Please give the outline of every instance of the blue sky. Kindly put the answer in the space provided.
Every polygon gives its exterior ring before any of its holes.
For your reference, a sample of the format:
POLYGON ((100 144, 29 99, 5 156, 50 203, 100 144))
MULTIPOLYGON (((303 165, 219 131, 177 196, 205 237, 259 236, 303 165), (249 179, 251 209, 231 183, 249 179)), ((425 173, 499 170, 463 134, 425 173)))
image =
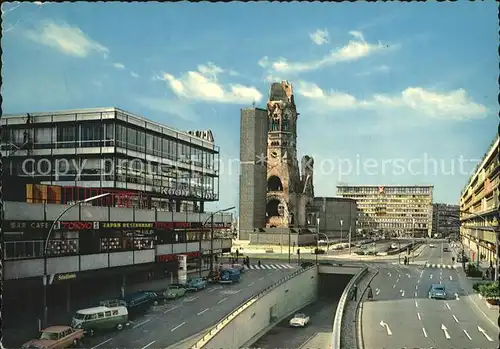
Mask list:
POLYGON ((236 162, 239 152, 239 110, 255 103, 265 107, 270 82, 284 79, 292 82, 299 113, 298 153, 315 157, 315 196, 335 196, 337 184, 434 184, 434 201, 458 204, 460 193, 476 163, 484 154, 495 136, 498 123, 498 29, 497 6, 494 1, 481 3, 234 3, 227 4, 155 3, 125 3, 3 4, 3 109, 5 113, 29 112, 92 107, 115 106, 183 130, 211 129, 221 150, 221 158, 225 169, 221 176, 221 199, 216 207, 238 206, 238 167, 236 162), (460 170, 460 159, 468 160, 460 170))

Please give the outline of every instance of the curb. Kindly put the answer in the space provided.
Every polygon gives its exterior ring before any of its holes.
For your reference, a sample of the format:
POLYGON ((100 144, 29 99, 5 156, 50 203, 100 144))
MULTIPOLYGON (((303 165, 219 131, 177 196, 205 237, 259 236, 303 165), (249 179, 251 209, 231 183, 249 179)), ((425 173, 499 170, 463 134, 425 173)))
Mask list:
POLYGON ((355 323, 356 327, 357 335, 356 345, 358 349, 364 349, 364 341, 362 331, 362 312, 363 304, 362 300, 365 295, 366 291, 368 287, 376 276, 379 274, 379 270, 377 269, 376 273, 372 276, 364 289, 362 294, 361 295, 360 300, 357 306, 356 312, 357 314, 355 318, 356 322, 355 323))

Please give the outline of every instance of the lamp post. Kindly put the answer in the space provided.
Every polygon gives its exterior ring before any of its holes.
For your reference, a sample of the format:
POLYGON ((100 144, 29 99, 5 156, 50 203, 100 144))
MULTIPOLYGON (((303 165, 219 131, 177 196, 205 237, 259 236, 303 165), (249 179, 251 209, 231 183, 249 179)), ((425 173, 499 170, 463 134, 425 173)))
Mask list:
POLYGON ((343 221, 344 220, 340 219, 341 231, 341 237, 340 242, 342 245, 343 241, 343 221))
POLYGON ((348 252, 350 256, 351 254, 351 225, 349 225, 349 235, 348 240, 349 248, 348 252))
POLYGON ((77 201, 69 206, 63 210, 53 222, 48 232, 45 240, 43 252, 44 260, 43 291, 43 297, 44 319, 44 324, 47 325, 48 319, 47 294, 48 282, 47 257, 48 244, 52 233, 56 225, 64 214, 72 208, 83 203, 87 203, 110 195, 109 193, 102 194, 77 201))
POLYGON ((210 270, 212 273, 213 269, 213 255, 214 247, 213 249, 214 235, 214 215, 225 212, 226 212, 236 208, 234 206, 225 209, 219 210, 210 214, 210 215, 205 221, 202 226, 203 228, 209 219, 211 223, 210 240, 210 270))
MULTIPOLYGON (((466 213, 472 215, 472 216, 465 220, 471 220, 469 219, 478 217, 481 218, 484 222, 487 229, 492 231, 495 235, 495 255, 496 253, 495 260, 495 272, 494 281, 498 281, 499 279, 499 251, 500 239, 499 232, 496 231, 494 227, 487 226, 487 222, 486 218, 479 214, 473 213, 467 210, 464 211, 460 211, 460 213, 466 213)), ((479 263, 480 256, 479 253, 479 249, 477 249, 478 251, 478 265, 479 263)), ((462 245, 463 247, 463 241, 461 236, 462 245)))
POLYGON ((327 244, 327 253, 329 249, 329 239, 327 235, 323 233, 318 233, 318 236, 321 235, 325 237, 327 244))
POLYGON ((288 230, 288 262, 291 263, 291 231, 290 227, 291 223, 291 217, 289 213, 288 208, 289 207, 285 206, 285 215, 284 219, 286 219, 287 224, 286 226, 288 230))
POLYGON ((415 249, 414 247, 415 243, 415 218, 412 218, 412 247, 412 259, 414 262, 415 258, 415 253, 414 255, 415 249))
POLYGON ((315 254, 316 256, 316 265, 318 264, 318 260, 319 244, 319 229, 320 219, 318 216, 316 219, 316 243, 317 241, 315 254))

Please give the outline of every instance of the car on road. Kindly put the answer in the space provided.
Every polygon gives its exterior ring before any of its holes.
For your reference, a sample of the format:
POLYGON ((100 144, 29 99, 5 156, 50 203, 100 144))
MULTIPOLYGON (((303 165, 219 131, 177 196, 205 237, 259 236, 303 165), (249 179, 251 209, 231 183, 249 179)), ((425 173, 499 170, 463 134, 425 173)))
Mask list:
POLYGON ((169 299, 177 299, 182 297, 185 296, 186 292, 186 288, 182 285, 176 284, 171 284, 165 292, 166 292, 166 298, 169 299))
POLYGON ((189 291, 199 291, 206 288, 207 284, 207 282, 204 278, 198 277, 200 278, 193 278, 189 280, 188 281, 185 286, 186 290, 189 291))
POLYGON ((228 270, 223 270, 220 272, 220 276, 219 283, 223 283, 222 284, 226 283, 230 284, 239 282, 240 280, 241 274, 239 270, 237 269, 226 269, 228 270))
POLYGON ((76 329, 69 326, 51 326, 41 331, 40 337, 29 341, 23 344, 22 349, 63 349, 71 347, 76 347, 80 344, 84 334, 83 329, 76 329))
POLYGON ((428 297, 431 299, 446 299, 447 297, 445 286, 441 284, 432 284, 430 288, 428 297))
POLYGON ((309 316, 308 316, 303 313, 298 313, 293 316, 293 318, 289 321, 289 325, 292 327, 304 327, 308 324, 310 320, 309 316))
POLYGON ((166 299, 164 291, 160 290, 158 291, 144 290, 146 291, 141 291, 148 295, 151 299, 154 306, 155 304, 155 306, 161 303, 165 303, 166 301, 166 299))
POLYGON ((431 248, 435 248, 435 245, 433 244, 429 244, 430 249, 431 248))
POLYGON ((99 331, 115 329, 122 330, 128 323, 128 311, 125 305, 117 305, 113 307, 100 306, 78 310, 73 317, 72 322, 72 328, 83 329, 85 334, 92 336, 99 331))
POLYGON ((443 250, 443 252, 450 252, 450 249, 448 247, 444 247, 443 250))

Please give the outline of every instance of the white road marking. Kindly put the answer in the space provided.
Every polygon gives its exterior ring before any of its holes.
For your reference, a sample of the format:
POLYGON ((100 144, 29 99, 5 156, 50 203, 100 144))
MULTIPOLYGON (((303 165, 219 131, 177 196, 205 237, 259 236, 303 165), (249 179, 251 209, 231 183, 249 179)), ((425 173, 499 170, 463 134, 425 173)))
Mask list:
POLYGON ((165 311, 164 312, 165 314, 178 308, 178 306, 175 306, 165 311))
POLYGON ((114 338, 111 338, 107 339, 108 340, 102 342, 91 348, 92 349, 98 348, 100 346, 112 340, 114 338))
POLYGON ((397 278, 396 283, 400 282, 399 281, 399 278, 397 278))
POLYGON ((415 285, 415 290, 419 289, 418 288, 418 285, 415 285))
POLYGON ((415 292, 414 295, 414 297, 417 297, 417 292, 415 292))
POLYGON ((147 348, 156 342, 154 341, 151 342, 145 346, 140 349, 143 349, 147 348))
POLYGON ((450 339, 451 338, 449 334, 445 325, 443 324, 442 323, 441 330, 442 330, 444 334, 446 339, 450 339))
POLYGON ((263 280, 264 278, 265 277, 260 277, 259 280, 263 280))
POLYGON ((211 292, 215 292, 214 291, 224 288, 221 286, 219 287, 215 287, 208 290, 209 294, 211 292))
POLYGON ((465 329, 463 329, 463 331, 468 338, 469 340, 473 340, 472 339, 465 329))
POLYGON ((419 320, 421 320, 421 316, 419 312, 417 312, 417 316, 419 320))
POLYGON ((451 309, 448 303, 445 303, 446 306, 450 311, 451 309))
POLYGON ((241 289, 237 290, 233 293, 236 294, 237 294, 241 292, 241 289))
POLYGON ((404 290, 402 290, 401 295, 403 298, 405 295, 405 294, 404 290))
POLYGON ((456 300, 459 300, 459 297, 457 293, 454 294, 456 300))
POLYGON ((430 274, 430 279, 434 278, 433 277, 433 274, 430 274))
POLYGON ((418 302, 416 300, 415 303, 416 308, 418 308, 418 302))
POLYGON ((247 285, 247 287, 249 287, 253 285, 255 283, 253 282, 247 285))
POLYGON ((388 336, 392 336, 392 333, 387 323, 386 323, 382 320, 380 323, 380 325, 386 329, 387 333, 388 336))
POLYGON ((485 331, 484 329, 483 329, 479 326, 477 326, 478 331, 482 333, 489 342, 493 342, 493 339, 490 337, 489 336, 485 331))
POLYGON ((451 281, 453 280, 453 279, 451 275, 449 277, 450 282, 451 281))
POLYGON ((194 296, 196 297, 186 298, 185 297, 184 302, 192 302, 199 298, 199 296, 194 296))
POLYGON ((380 292, 380 289, 377 288, 376 290, 376 294, 377 296, 380 292))
POLYGON ((394 283, 393 287, 394 289, 396 285, 394 283))
POLYGON ((406 274, 408 278, 411 278, 411 275, 410 274, 406 274))
POLYGON ((422 328, 423 333, 426 338, 428 337, 427 334, 426 330, 424 329, 426 328, 422 328))
POLYGON ((184 325, 186 322, 184 322, 171 329, 171 333, 172 332, 184 325))
POLYGON ((208 308, 207 308, 202 311, 196 314, 198 315, 198 316, 204 313, 210 309, 208 308))
POLYGON ((140 323, 135 325, 136 326, 131 327, 134 329, 142 325, 143 325, 148 322, 152 320, 151 319, 147 319, 149 320, 146 320, 140 323))
POLYGON ((452 315, 454 319, 458 324, 459 322, 459 321, 456 317, 455 315, 452 315))
POLYGON ((218 301, 218 305, 219 304, 225 301, 226 299, 227 301, 227 297, 224 298, 218 301))

